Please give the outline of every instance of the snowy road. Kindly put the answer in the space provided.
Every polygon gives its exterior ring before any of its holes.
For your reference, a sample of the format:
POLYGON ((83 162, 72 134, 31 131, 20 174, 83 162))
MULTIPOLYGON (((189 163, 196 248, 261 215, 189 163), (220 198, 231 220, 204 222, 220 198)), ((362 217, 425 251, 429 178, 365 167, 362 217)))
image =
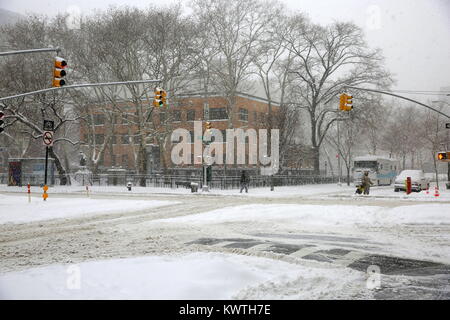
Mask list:
MULTIPOLYGON (((299 272, 274 280, 266 279, 235 290, 230 297, 242 299, 325 298, 369 298, 385 299, 408 298, 450 298, 450 202, 443 196, 438 203, 428 199, 382 198, 388 188, 375 190, 373 197, 354 197, 351 189, 330 189, 326 193, 304 192, 296 196, 294 192, 271 197, 224 194, 220 195, 156 194, 111 195, 99 193, 90 196, 96 200, 114 199, 114 201, 160 201, 159 205, 135 210, 64 217, 59 219, 0 224, 0 295, 3 275, 7 276, 39 266, 80 264, 101 260, 148 256, 184 257, 191 254, 217 254, 264 259, 278 263, 286 263, 299 272), (379 289, 371 289, 369 281, 380 279, 379 289), (371 274, 373 266, 377 267, 376 277, 371 274)), ((52 199, 69 199, 83 203, 79 193, 52 194, 52 199)), ((23 195, 7 193, 8 200, 24 201, 23 195)))

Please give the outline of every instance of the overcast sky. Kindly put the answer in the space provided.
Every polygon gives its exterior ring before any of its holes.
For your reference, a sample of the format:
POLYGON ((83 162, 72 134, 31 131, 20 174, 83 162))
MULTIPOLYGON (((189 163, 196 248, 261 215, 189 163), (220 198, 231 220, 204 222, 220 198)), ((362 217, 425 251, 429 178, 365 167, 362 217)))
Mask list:
MULTIPOLYGON (((438 91, 442 87, 450 87, 450 0, 282 0, 287 6, 289 10, 305 12, 313 21, 322 24, 327 24, 334 20, 353 21, 365 30, 367 40, 370 46, 381 48, 386 58, 386 65, 393 74, 397 82, 393 88, 397 90, 415 90, 438 91)), ((0 7, 9 10, 24 14, 28 12, 36 12, 51 15, 57 12, 63 12, 88 14, 95 9, 103 9, 111 5, 126 5, 144 8, 151 4, 168 4, 176 1, 136 0, 79 0, 75 1, 67 0, 0 0, 0 7)), ((428 98, 432 100, 437 100, 435 96, 414 95, 409 97, 424 101, 428 98)), ((184 5, 189 1, 183 0, 184 5)))

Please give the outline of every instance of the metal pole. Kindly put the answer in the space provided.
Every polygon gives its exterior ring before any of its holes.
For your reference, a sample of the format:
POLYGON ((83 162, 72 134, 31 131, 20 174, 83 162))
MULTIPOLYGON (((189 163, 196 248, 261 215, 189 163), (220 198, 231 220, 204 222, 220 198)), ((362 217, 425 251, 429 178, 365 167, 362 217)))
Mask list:
POLYGON ((412 99, 395 94, 388 92, 372 89, 361 88, 357 87, 349 86, 342 86, 345 88, 343 89, 348 88, 365 91, 374 92, 389 95, 406 100, 420 105, 425 107, 442 115, 450 119, 450 116, 443 113, 427 105, 412 99))
POLYGON ((339 125, 339 121, 337 121, 337 126, 338 144, 338 162, 339 172, 338 185, 341 186, 341 178, 342 172, 341 172, 340 149, 340 138, 339 125))
POLYGON ((20 50, 5 52, 0 52, 0 56, 12 55, 21 54, 31 53, 48 52, 52 52, 54 51, 58 53, 62 50, 58 47, 59 48, 44 48, 36 49, 20 50))
POLYGON ((46 146, 46 151, 45 162, 45 166, 44 181, 44 185, 47 185, 47 174, 48 162, 48 158, 49 148, 50 147, 46 146))
MULTIPOLYGON (((448 162, 447 165, 447 183, 449 183, 450 185, 450 162, 448 162)), ((449 150, 449 131, 447 131, 446 151, 447 150, 449 150)))
POLYGON ((114 85, 129 84, 150 83, 159 82, 162 80, 139 80, 135 81, 131 81, 111 82, 101 83, 87 84, 83 84, 71 85, 60 87, 55 87, 43 89, 39 90, 11 96, 0 98, 0 101, 8 100, 10 99, 22 97, 36 94, 41 93, 59 90, 64 89, 69 89, 87 87, 92 87, 107 86, 114 85))

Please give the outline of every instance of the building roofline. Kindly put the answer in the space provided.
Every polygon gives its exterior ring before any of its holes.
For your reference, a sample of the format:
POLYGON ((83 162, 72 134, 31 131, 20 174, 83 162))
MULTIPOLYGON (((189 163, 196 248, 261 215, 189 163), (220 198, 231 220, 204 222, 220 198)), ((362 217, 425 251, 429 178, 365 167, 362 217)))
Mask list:
MULTIPOLYGON (((236 96, 238 96, 252 100, 267 103, 269 102, 269 100, 261 97, 242 92, 236 92, 236 96)), ((181 98, 186 97, 201 97, 201 98, 205 97, 206 93, 202 91, 181 94, 177 96, 181 98)), ((225 95, 218 92, 210 92, 206 95, 209 97, 225 97, 225 95)), ((280 102, 272 100, 271 103, 277 106, 280 106, 280 102)))

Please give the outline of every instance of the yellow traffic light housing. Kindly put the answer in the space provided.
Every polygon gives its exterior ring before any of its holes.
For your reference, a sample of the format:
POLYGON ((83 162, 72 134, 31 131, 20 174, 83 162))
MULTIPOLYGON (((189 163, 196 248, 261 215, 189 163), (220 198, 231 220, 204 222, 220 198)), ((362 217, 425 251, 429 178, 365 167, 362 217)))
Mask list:
POLYGON ((348 95, 347 94, 346 105, 346 111, 349 111, 353 109, 352 101, 353 97, 354 96, 348 95))
POLYGON ((206 122, 206 130, 208 130, 208 131, 212 129, 212 125, 211 122, 207 121, 209 122, 206 122))
POLYGON ((161 88, 156 88, 154 92, 154 96, 153 105, 155 107, 159 107, 166 106, 166 100, 167 94, 165 90, 161 88))
POLYGON ((66 83, 64 79, 61 79, 66 76, 67 72, 64 70, 67 66, 67 63, 65 59, 60 57, 56 57, 54 63, 52 87, 60 87, 65 85, 66 83))
POLYGON ((351 111, 353 108, 352 102, 353 96, 352 96, 344 93, 340 95, 340 100, 339 109, 343 111, 351 111))
POLYGON ((450 162, 450 151, 448 152, 438 152, 437 155, 437 160, 445 162, 450 162))

